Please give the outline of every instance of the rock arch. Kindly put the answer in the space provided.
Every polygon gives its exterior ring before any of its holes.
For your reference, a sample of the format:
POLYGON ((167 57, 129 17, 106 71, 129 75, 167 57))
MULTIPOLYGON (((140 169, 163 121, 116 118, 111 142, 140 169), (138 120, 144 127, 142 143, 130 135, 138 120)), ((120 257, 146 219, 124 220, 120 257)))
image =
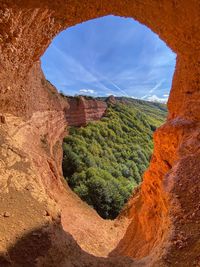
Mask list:
POLYGON ((1 210, 0 227, 4 229, 0 244, 1 260, 6 267, 14 262, 27 264, 31 254, 31 247, 39 245, 35 236, 47 236, 46 246, 41 254, 35 249, 33 266, 82 266, 135 266, 139 264, 146 266, 185 266, 198 265, 200 252, 199 237, 200 212, 199 175, 200 171, 199 131, 200 107, 199 103, 200 85, 200 64, 199 38, 200 8, 199 1, 153 0, 138 1, 124 0, 78 1, 74 0, 40 1, 2 0, 0 14, 0 91, 1 132, 0 165, 1 210), (65 28, 90 19, 110 14, 135 18, 158 34, 177 55, 177 61, 170 98, 168 103, 169 113, 167 122, 154 135, 155 148, 150 166, 144 176, 144 181, 140 191, 131 199, 127 208, 114 224, 104 223, 86 206, 81 203, 63 184, 61 166, 61 142, 66 126, 64 111, 68 105, 45 80, 40 68, 39 59, 55 35, 65 28), (109 255, 122 255, 122 257, 102 259, 83 252, 71 237, 65 235, 61 227, 59 209, 61 209, 63 227, 66 231, 69 225, 75 239, 81 242, 85 250, 100 256, 106 254, 101 247, 100 240, 105 243, 105 250, 112 248, 109 255), (15 256, 13 248, 17 248, 20 240, 26 240, 26 254, 15 256), (82 228, 87 218, 95 218, 95 224, 89 224, 82 228), (127 255, 141 260, 132 261, 123 257, 127 255), (66 218, 72 210, 75 217, 70 220, 66 218), (126 231, 117 225, 125 225, 130 223, 126 231), (117 245, 115 236, 123 237, 117 245), (113 228, 120 229, 115 231, 113 235, 108 235, 113 228), (80 226, 74 222, 80 216, 80 226), (91 236, 98 232, 92 244, 91 236), (103 225, 104 229, 98 229, 103 225))

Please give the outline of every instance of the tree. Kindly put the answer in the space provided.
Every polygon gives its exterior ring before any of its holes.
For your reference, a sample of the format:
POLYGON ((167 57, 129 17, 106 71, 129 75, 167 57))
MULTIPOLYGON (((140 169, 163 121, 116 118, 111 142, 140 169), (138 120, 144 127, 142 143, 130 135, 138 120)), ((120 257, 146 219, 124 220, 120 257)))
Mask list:
POLYGON ((150 104, 143 101, 133 101, 129 99, 130 103, 126 104, 117 103, 116 105, 108 107, 105 117, 101 121, 90 123, 85 127, 76 128, 74 127, 70 128, 70 135, 64 139, 63 148, 63 173, 69 185, 83 200, 96 209, 100 216, 104 218, 114 219, 118 215, 124 204, 130 196, 133 189, 139 185, 142 180, 143 173, 148 166, 153 147, 152 136, 154 129, 161 124, 167 114, 159 106, 150 104))

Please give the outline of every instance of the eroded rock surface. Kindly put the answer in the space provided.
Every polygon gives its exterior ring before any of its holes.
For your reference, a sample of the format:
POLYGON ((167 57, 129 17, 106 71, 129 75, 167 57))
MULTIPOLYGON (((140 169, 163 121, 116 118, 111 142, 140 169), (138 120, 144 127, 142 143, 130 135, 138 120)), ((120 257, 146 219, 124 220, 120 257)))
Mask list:
POLYGON ((200 248, 199 237, 200 211, 199 162, 200 158, 199 141, 200 130, 199 125, 200 65, 200 36, 199 32, 200 18, 200 2, 196 0, 187 1, 183 0, 175 1, 152 0, 136 1, 129 0, 77 1, 46 1, 1 0, 0 9, 0 127, 0 233, 0 266, 136 266, 200 266, 200 248), (144 180, 140 190, 135 193, 120 216, 113 222, 103 220, 90 208, 76 197, 65 184, 62 176, 61 163, 62 155, 61 144, 66 128, 66 111, 69 107, 45 79, 40 69, 39 59, 55 35, 65 28, 87 20, 107 14, 111 14, 134 18, 146 25, 160 36, 177 55, 177 63, 168 105, 169 113, 167 122, 157 130, 154 137, 155 147, 150 166, 144 176, 144 180), (108 254, 115 257, 99 258, 108 254))
POLYGON ((67 124, 70 126, 84 126, 89 122, 98 120, 102 118, 105 113, 107 106, 105 102, 94 99, 87 99, 82 96, 78 96, 80 97, 76 97, 66 98, 69 105, 69 107, 66 111, 66 116, 67 124))

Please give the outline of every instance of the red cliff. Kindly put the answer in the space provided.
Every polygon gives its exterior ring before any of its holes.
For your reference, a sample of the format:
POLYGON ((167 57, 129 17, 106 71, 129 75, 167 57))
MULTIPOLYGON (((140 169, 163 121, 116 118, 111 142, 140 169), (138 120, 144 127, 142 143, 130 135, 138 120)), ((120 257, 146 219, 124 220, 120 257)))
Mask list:
POLYGON ((91 121, 95 121, 101 119, 105 112, 107 108, 107 106, 106 102, 101 101, 94 99, 88 99, 82 96, 78 96, 80 97, 72 97, 66 98, 68 103, 69 107, 65 109, 66 117, 67 122, 69 126, 83 126, 87 124, 87 123, 91 121))

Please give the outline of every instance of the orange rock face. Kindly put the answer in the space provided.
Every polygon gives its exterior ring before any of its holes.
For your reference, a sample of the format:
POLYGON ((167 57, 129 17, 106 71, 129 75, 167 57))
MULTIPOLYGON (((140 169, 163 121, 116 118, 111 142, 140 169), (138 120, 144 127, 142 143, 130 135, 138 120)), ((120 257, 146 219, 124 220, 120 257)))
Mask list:
POLYGON ((106 103, 102 101, 100 101, 93 99, 87 99, 83 97, 74 97, 72 98, 67 98, 67 100, 69 107, 66 111, 66 119, 69 126, 83 126, 87 124, 87 123, 91 121, 95 121, 101 119, 105 112, 107 107, 106 103))
POLYGON ((74 0, 67 2, 63 0, 57 1, 37 0, 33 1, 13 0, 2 0, 0 7, 0 145, 0 266, 136 266, 200 266, 200 238, 199 234, 200 220, 200 195, 199 178, 200 168, 199 131, 200 109, 199 101, 200 87, 200 35, 199 31, 200 19, 200 1, 171 0, 167 1, 157 0, 134 1, 128 0, 78 1, 74 0), (67 123, 66 112, 70 106, 43 77, 38 60, 50 43, 53 37, 62 30, 83 21, 110 14, 135 18, 158 34, 177 55, 177 63, 168 105, 169 113, 166 123, 155 132, 154 139, 154 151, 149 168, 146 172, 140 190, 134 194, 116 221, 104 221, 89 207, 70 191, 63 179, 61 167, 62 153, 61 146, 67 123), (109 256, 104 259, 98 256, 109 256))

